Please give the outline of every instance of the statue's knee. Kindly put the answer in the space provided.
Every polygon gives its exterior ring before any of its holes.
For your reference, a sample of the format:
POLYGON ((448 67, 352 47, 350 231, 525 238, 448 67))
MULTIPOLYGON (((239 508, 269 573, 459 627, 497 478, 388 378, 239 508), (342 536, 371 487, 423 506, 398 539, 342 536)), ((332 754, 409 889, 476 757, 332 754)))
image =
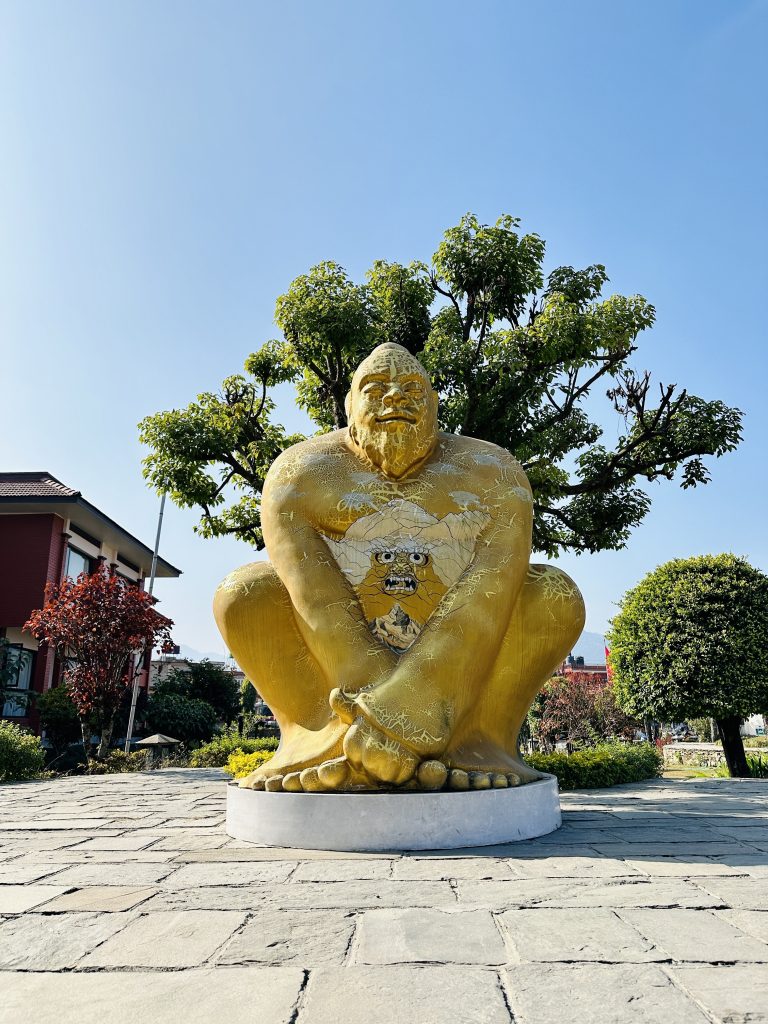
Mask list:
POLYGON ((565 572, 553 566, 538 564, 531 564, 522 596, 541 614, 545 614, 550 620, 554 619, 564 628, 571 632, 576 631, 580 632, 585 622, 585 607, 583 598, 577 586, 565 572))
POLYGON ((214 597, 214 615, 220 630, 224 632, 243 623, 247 619, 252 621, 256 618, 263 620, 270 617, 269 613, 285 603, 287 596, 284 586, 270 563, 266 561, 249 563, 229 574, 218 587, 214 597))

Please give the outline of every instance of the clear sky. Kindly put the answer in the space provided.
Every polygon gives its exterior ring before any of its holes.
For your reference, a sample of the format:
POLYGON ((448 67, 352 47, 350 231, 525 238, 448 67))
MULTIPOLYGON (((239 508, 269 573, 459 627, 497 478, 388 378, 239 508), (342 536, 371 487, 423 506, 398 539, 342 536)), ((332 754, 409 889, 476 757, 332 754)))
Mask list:
MULTIPOLYGON (((766 459, 766 137, 768 8, 764 0, 610 0, 365 2, 346 0, 260 2, 0 0, 0 469, 47 469, 151 545, 159 502, 142 484, 136 424, 146 413, 181 406, 241 368, 245 356, 275 334, 273 304, 294 277, 322 259, 336 259, 358 280, 374 259, 429 259, 444 230, 470 209, 486 222, 511 212, 548 241, 547 265, 605 263, 614 291, 643 294, 658 307, 658 326, 643 338, 637 363, 705 398, 719 398, 745 410, 745 440, 739 452, 713 463, 713 484, 688 493, 667 482, 653 486, 654 508, 623 552, 561 559, 586 594, 589 629, 602 632, 621 594, 656 564, 672 557, 732 550, 768 571, 766 459)), ((209 610, 218 579, 254 555, 243 543, 203 540, 192 533, 195 514, 167 507, 161 553, 185 571, 181 579, 158 584, 163 610, 177 622, 176 639, 202 651, 224 651, 209 610)), ((284 388, 278 418, 296 429, 303 423, 284 388)))

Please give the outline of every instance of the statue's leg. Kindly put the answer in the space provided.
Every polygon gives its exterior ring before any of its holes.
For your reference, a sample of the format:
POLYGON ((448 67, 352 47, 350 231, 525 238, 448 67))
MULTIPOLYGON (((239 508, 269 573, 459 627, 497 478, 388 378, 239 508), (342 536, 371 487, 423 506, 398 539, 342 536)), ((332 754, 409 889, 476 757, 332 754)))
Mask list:
POLYGON ((256 774, 260 780, 280 773, 294 772, 336 757, 342 753, 342 740, 346 727, 330 711, 328 699, 332 686, 324 676, 300 634, 296 624, 290 598, 282 582, 268 561, 248 564, 230 574, 220 585, 214 597, 214 616, 227 647, 272 711, 281 729, 280 747, 274 757, 256 774))
POLYGON ((583 599, 573 581, 559 569, 543 565, 532 565, 512 615, 497 659, 487 684, 477 696, 476 704, 459 725, 445 759, 450 767, 468 772, 474 771, 508 775, 527 782, 539 775, 523 763, 518 751, 518 733, 535 695, 572 649, 584 626, 585 614, 583 599))

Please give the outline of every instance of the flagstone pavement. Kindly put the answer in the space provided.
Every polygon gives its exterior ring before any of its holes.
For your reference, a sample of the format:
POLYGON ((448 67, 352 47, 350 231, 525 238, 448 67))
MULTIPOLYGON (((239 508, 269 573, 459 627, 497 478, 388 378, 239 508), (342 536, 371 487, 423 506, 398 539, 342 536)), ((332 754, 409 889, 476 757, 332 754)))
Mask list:
POLYGON ((657 781, 562 796, 565 823, 559 831, 535 841, 457 852, 358 855, 263 848, 232 840, 224 832, 225 777, 220 771, 168 769, 151 773, 0 785, 0 1020, 5 1024, 80 1024, 84 1021, 204 1024, 509 1024, 664 1022, 679 1024, 768 1022, 768 782, 731 780, 657 781))

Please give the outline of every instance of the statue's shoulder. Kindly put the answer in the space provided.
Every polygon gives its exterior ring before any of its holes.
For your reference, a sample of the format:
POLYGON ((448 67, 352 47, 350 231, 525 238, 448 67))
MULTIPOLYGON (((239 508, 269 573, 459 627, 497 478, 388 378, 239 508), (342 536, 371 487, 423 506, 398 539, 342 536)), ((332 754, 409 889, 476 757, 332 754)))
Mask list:
POLYGON ((293 483, 312 477, 317 478, 323 475, 344 456, 347 451, 345 441, 347 433, 346 428, 327 433, 315 435, 284 450, 273 462, 266 477, 266 485, 273 487, 280 484, 293 483))
POLYGON ((511 452, 491 442, 468 436, 449 433, 440 433, 440 455, 446 460, 476 471, 486 470, 490 474, 500 469, 511 470, 525 477, 524 471, 520 463, 511 452))

